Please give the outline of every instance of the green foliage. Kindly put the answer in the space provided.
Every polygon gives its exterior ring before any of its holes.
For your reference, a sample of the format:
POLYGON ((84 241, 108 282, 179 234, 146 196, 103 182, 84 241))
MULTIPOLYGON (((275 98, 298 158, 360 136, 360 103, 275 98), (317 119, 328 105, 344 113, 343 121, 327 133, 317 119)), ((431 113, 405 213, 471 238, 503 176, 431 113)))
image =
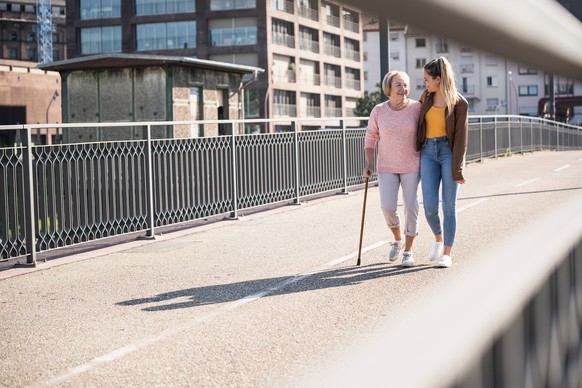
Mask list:
POLYGON ((371 111, 375 106, 381 102, 381 96, 380 83, 376 84, 377 90, 371 93, 365 92, 364 96, 360 98, 356 101, 356 106, 354 110, 354 116, 359 117, 369 117, 371 111))

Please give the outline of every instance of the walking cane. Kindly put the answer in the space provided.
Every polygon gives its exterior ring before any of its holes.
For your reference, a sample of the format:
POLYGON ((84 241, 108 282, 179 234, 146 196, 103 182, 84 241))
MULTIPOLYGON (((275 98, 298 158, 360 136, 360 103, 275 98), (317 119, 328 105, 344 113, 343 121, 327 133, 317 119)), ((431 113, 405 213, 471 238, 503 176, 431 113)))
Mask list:
POLYGON ((362 248, 363 234, 365 217, 366 203, 368 187, 369 176, 368 178, 366 175, 365 180, 364 199, 363 204, 362 217, 360 235, 359 246, 357 262, 357 266, 360 266, 361 262, 361 254, 362 248))

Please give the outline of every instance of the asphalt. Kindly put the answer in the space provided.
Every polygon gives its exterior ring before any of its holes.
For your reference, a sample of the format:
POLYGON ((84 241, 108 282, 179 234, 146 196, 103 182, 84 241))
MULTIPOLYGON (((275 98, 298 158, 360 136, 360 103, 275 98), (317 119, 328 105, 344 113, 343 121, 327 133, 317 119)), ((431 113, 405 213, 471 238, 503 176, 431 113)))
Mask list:
POLYGON ((0 385, 8 387, 33 386, 142 386, 253 387, 294 386, 320 363, 378 325, 412 306, 418 293, 431 289, 436 295, 451 276, 458 276, 471 266, 473 258, 510 236, 516 230, 549 212, 556 204, 582 198, 582 152, 540 152, 468 165, 467 184, 462 187, 458 204, 459 228, 451 270, 437 269, 423 257, 433 241, 421 211, 420 232, 414 246, 416 265, 408 269, 386 260, 390 239, 379 207, 378 188, 372 185, 368 191, 361 266, 356 266, 364 190, 305 201, 300 205, 290 205, 245 213, 237 220, 213 219, 162 231, 154 240, 140 239, 138 234, 53 254, 34 268, 12 268, 0 272, 0 385))

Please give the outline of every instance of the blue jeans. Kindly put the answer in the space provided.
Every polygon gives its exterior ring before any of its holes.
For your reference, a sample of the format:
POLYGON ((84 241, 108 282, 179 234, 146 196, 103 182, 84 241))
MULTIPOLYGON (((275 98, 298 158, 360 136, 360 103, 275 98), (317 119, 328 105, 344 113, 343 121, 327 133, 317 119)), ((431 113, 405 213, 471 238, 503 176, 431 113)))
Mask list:
POLYGON ((457 219, 456 218, 456 204, 459 184, 454 181, 452 171, 452 153, 446 137, 433 138, 426 139, 421 150, 421 179, 423 199, 423 205, 426 219, 434 235, 442 234, 444 228, 444 245, 452 247, 455 239, 457 219), (439 190, 442 181, 442 197, 443 219, 444 222, 441 227, 441 221, 439 215, 439 190))

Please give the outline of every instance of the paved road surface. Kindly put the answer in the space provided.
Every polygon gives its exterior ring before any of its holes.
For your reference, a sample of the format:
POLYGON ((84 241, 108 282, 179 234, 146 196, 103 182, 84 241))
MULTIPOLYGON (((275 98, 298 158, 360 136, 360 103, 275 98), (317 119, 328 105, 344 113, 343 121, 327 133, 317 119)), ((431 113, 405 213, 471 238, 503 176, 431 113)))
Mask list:
MULTIPOLYGON (((0 272, 0 385, 9 387, 32 386, 78 387, 145 386, 248 387, 295 386, 327 358, 408 307, 420 291, 430 289, 436 299, 448 278, 471 266, 473 258, 483 254, 524 225, 543 216, 561 202, 582 199, 582 151, 530 153, 467 166, 467 184, 460 189, 458 234, 453 253, 453 268, 438 269, 423 259, 433 240, 421 211, 420 233, 414 247, 417 265, 406 269, 386 261, 390 240, 380 211, 377 187, 369 188, 362 267, 355 267, 363 194, 363 190, 249 215, 237 221, 225 221, 163 235, 154 241, 137 240, 125 244, 39 263, 36 269, 13 269, 0 272)), ((426 328, 438 332, 438 316, 426 328)), ((542 244, 551 243, 552 229, 548 225, 548 241, 531 242, 542 244)))

